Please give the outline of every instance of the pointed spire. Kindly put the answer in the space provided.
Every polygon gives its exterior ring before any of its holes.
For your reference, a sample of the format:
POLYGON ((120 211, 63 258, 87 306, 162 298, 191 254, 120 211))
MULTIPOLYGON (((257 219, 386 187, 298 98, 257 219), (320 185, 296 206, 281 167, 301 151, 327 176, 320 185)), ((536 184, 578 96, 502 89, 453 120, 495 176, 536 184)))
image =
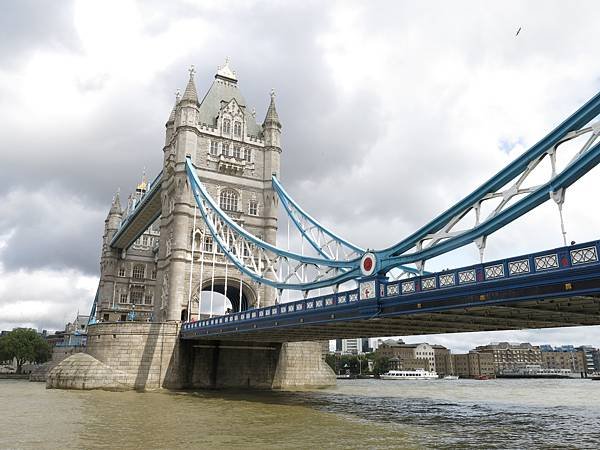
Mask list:
POLYGON ((122 211, 120 201, 120 188, 119 188, 113 197, 111 208, 109 214, 122 214, 122 211))
POLYGON ((175 95, 175 103, 173 107, 167 122, 168 123, 174 122, 175 118, 176 110, 176 108, 181 98, 181 94, 179 89, 177 89, 175 95))
POLYGON ((276 110, 275 103, 275 92, 272 88, 270 95, 271 98, 269 107, 264 121, 263 126, 269 124, 274 124, 281 128, 281 124, 276 110))
POLYGON ((198 103, 198 97, 194 80, 195 70, 194 65, 191 65, 190 70, 189 68, 190 77, 182 98, 181 99, 182 101, 186 100, 191 101, 198 103))

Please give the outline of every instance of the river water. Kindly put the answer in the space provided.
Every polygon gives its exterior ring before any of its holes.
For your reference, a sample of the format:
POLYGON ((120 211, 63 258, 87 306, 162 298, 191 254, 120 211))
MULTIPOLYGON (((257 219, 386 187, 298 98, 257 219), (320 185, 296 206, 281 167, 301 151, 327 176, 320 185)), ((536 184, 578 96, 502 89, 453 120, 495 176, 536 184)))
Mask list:
POLYGON ((130 392, 78 391, 46 390, 43 384, 14 380, 0 380, 0 449, 136 449, 199 448, 222 449, 230 448, 259 449, 373 449, 462 448, 467 449, 600 448, 600 382, 588 380, 442 380, 426 381, 340 380, 337 387, 325 390, 295 392, 197 391, 142 393, 130 392))

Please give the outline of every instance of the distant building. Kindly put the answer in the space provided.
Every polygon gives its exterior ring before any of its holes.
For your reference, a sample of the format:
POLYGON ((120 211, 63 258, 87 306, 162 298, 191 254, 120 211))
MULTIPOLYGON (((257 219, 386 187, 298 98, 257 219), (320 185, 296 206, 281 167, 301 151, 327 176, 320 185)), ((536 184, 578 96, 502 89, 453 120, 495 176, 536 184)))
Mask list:
POLYGON ((590 346, 581 346, 576 349, 584 354, 585 362, 585 372, 590 373, 596 372, 595 371, 594 356, 594 352, 596 349, 590 346))
POLYGON ((67 323, 65 327, 65 333, 63 343, 66 346, 85 346, 87 337, 87 327, 89 320, 89 316, 85 315, 80 315, 78 314, 73 322, 67 323))
POLYGON ((541 346, 540 345, 542 361, 541 367, 549 369, 567 369, 574 373, 578 373, 587 372, 587 362, 585 352, 576 349, 572 346, 564 346, 552 348, 551 346, 545 345, 541 346))
POLYGON ((600 373, 600 351, 599 349, 595 349, 593 352, 593 359, 595 372, 596 372, 600 373))
POLYGON ((380 343, 375 353, 390 359, 390 369, 395 370, 412 370, 422 368, 426 370, 435 371, 441 374, 449 374, 449 367, 451 364, 449 357, 449 350, 441 345, 431 345, 424 343, 407 344, 400 340, 393 340, 389 339, 380 343), (436 362, 440 364, 439 371, 436 362))
POLYGON ((456 354, 451 356, 453 368, 453 375, 457 375, 462 378, 494 377, 495 373, 495 367, 493 354, 489 352, 480 352, 472 351, 466 354, 456 354))
POLYGON ((515 343, 502 342, 498 343, 493 343, 483 346, 476 347, 475 351, 478 353, 487 353, 492 355, 494 364, 495 372, 499 373, 505 370, 513 370, 517 367, 525 365, 535 364, 542 365, 542 358, 539 346, 534 346, 528 343, 515 343))
POLYGON ((351 339, 335 339, 335 349, 336 353, 349 354, 360 354, 370 352, 369 342, 368 338, 355 338, 351 339))

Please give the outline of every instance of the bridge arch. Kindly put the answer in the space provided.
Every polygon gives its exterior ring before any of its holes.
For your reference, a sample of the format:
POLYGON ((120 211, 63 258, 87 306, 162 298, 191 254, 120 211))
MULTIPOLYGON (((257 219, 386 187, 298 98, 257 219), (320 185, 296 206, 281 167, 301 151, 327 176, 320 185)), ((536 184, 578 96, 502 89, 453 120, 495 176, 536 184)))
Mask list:
MULTIPOLYGON (((192 292, 193 307, 192 311, 198 311, 200 307, 199 301, 202 299, 202 310, 203 312, 205 309, 206 294, 212 292, 225 296, 231 305, 232 312, 239 312, 249 309, 256 304, 257 296, 254 288, 245 281, 242 281, 241 303, 240 300, 240 282, 239 278, 228 277, 227 282, 227 294, 225 295, 225 277, 215 277, 214 282, 214 286, 211 279, 204 280, 201 287, 197 282, 192 292), (203 300, 201 293, 205 295, 203 300)), ((219 316, 223 311, 215 311, 219 316)))

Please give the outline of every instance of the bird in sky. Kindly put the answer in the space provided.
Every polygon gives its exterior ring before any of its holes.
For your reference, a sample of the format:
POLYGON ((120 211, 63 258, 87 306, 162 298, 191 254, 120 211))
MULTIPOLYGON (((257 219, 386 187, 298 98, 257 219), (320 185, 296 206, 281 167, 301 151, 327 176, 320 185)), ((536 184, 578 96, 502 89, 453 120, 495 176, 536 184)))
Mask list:
POLYGON ((522 28, 523 27, 519 27, 519 28, 516 33, 515 36, 515 37, 518 36, 522 28))

